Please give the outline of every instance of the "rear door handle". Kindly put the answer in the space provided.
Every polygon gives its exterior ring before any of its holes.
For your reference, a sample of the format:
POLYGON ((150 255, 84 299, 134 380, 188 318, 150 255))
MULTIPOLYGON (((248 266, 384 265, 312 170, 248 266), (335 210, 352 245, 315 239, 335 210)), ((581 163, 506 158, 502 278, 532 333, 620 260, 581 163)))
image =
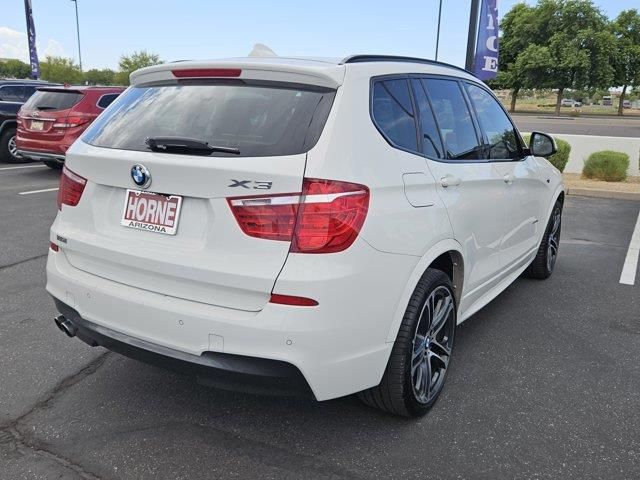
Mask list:
POLYGON ((461 184, 461 179, 452 175, 447 175, 441 178, 441 182, 442 186, 446 188, 452 186, 457 186, 461 184))
POLYGON ((509 174, 505 174, 503 178, 505 183, 509 184, 509 185, 513 183, 513 179, 514 179, 513 175, 509 174))

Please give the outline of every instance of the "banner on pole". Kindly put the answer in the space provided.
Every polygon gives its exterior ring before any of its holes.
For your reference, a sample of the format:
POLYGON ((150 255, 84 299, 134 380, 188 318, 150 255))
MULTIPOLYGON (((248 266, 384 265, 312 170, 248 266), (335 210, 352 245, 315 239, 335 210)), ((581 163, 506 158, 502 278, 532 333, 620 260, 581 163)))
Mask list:
POLYGON ((476 46, 474 66, 474 74, 479 78, 484 81, 492 79, 497 75, 499 47, 498 42, 498 19, 497 0, 482 0, 480 11, 480 15, 476 46))
POLYGON ((36 38, 35 27, 33 19, 31 0, 25 0, 25 12, 26 18, 29 49, 31 72, 32 78, 36 79, 40 78, 40 69, 36 46, 36 38))

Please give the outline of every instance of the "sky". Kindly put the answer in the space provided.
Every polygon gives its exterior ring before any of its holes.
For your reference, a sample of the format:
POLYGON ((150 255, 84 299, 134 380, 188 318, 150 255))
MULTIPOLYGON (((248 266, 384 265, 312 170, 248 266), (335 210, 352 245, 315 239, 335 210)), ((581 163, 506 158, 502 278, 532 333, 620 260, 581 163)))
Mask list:
MULTIPOLYGON (((357 53, 391 54, 434 58, 439 0, 326 0, 319 2, 284 0, 261 1, 253 0, 228 1, 202 0, 78 0, 83 68, 116 68, 120 55, 143 49, 159 54, 164 61, 184 59, 206 59, 248 55, 255 43, 266 44, 279 55, 342 57, 357 53)), ((32 0, 39 56, 52 55, 66 56, 78 60, 74 3, 70 0, 32 0)), ((443 0, 439 60, 464 66, 470 0, 443 0)), ((17 58, 28 60, 24 0, 0 0, 0 58, 17 58)), ((610 17, 615 17, 621 10, 640 7, 639 0, 595 0, 596 4, 610 17)), ((518 0, 498 0, 499 16, 509 10, 518 0)))

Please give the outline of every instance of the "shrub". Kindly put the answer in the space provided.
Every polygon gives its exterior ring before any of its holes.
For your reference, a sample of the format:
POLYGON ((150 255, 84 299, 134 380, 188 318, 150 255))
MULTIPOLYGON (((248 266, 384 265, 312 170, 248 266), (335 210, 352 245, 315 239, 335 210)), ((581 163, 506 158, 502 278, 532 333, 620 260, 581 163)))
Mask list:
POLYGON ((585 162, 583 170, 583 176, 587 178, 594 178, 610 182, 623 181, 627 178, 627 170, 629 166, 629 156, 625 153, 613 151, 602 151, 591 154, 585 162))
MULTIPOLYGON (((553 155, 547 159, 561 172, 563 172, 568 162, 570 153, 571 151, 571 147, 569 143, 561 139, 554 137, 557 147, 557 152, 553 155)), ((528 146, 530 142, 530 133, 522 136, 528 146)))

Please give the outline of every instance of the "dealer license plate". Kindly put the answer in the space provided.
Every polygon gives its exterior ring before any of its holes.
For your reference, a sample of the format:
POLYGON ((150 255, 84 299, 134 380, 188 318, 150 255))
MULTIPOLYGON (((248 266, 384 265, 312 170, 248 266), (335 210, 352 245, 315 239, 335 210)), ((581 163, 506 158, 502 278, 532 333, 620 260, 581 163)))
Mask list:
POLYGON ((170 235, 176 234, 182 201, 182 197, 174 195, 166 195, 155 193, 128 189, 125 197, 124 210, 121 221, 122 226, 170 235))

